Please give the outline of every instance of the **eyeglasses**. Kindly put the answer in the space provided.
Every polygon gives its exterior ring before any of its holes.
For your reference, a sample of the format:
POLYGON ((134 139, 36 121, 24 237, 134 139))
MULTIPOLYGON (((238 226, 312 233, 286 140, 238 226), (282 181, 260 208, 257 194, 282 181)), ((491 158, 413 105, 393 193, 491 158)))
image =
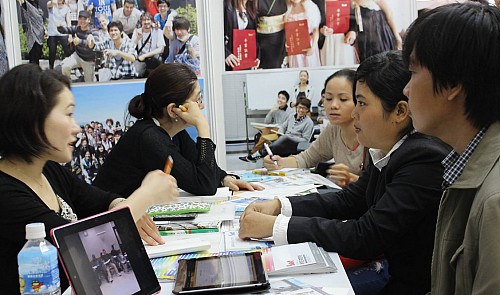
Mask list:
POLYGON ((203 95, 201 92, 200 94, 196 101, 198 104, 202 104, 203 102, 203 95))
POLYGON ((310 109, 306 107, 301 105, 299 105, 298 104, 297 109, 307 110, 306 111, 310 109))

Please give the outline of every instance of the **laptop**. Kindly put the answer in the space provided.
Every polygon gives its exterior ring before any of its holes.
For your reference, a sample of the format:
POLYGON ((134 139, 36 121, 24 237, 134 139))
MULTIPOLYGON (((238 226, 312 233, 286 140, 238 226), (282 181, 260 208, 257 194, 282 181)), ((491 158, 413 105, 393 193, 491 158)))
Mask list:
POLYGON ((89 294, 107 295, 112 294, 126 294, 148 295, 158 293, 161 288, 158 282, 128 206, 114 210, 109 211, 52 229, 51 236, 56 247, 74 294, 82 295, 89 294))

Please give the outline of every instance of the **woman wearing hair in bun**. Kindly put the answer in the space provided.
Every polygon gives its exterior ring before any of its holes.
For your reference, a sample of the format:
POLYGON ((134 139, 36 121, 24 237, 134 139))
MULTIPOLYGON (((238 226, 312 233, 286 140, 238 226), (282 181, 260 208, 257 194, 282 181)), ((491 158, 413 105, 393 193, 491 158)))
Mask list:
POLYGON ((117 193, 126 197, 139 186, 145 174, 153 170, 163 168, 169 155, 173 158, 174 163, 171 175, 177 179, 178 187, 190 193, 198 195, 214 195, 218 186, 225 186, 233 190, 245 189, 252 190, 261 188, 238 179, 222 170, 217 164, 215 158, 215 145, 210 138, 210 130, 206 119, 201 112, 204 106, 202 100, 202 93, 196 76, 190 68, 182 64, 173 63, 161 65, 150 73, 146 81, 144 93, 136 96, 130 101, 128 108, 130 115, 139 119, 121 138, 117 145, 113 149, 99 171, 93 184, 103 189, 117 193), (185 129, 190 126, 195 126, 198 133, 197 143, 193 141, 185 129))

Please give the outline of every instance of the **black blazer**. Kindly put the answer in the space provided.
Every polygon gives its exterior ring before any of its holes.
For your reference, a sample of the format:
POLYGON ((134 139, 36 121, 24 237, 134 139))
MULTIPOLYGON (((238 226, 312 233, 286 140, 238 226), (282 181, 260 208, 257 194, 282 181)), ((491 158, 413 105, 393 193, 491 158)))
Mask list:
POLYGON ((320 195, 315 193, 304 197, 289 197, 294 211, 288 226, 287 238, 289 243, 298 243, 312 240, 328 251, 334 251, 349 258, 369 260, 383 253, 388 260, 391 280, 382 294, 424 294, 430 291, 430 272, 437 212, 442 191, 441 187, 443 171, 441 162, 450 151, 450 147, 437 139, 414 132, 404 142, 391 156, 387 165, 380 171, 371 163, 358 180, 342 191, 320 195))

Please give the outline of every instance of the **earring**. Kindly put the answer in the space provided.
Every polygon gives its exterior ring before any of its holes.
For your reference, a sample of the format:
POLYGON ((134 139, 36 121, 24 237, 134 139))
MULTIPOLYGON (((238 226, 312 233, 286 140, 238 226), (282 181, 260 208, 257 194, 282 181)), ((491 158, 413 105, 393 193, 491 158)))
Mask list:
POLYGON ((178 118, 175 118, 174 121, 177 122, 179 121, 178 118))

